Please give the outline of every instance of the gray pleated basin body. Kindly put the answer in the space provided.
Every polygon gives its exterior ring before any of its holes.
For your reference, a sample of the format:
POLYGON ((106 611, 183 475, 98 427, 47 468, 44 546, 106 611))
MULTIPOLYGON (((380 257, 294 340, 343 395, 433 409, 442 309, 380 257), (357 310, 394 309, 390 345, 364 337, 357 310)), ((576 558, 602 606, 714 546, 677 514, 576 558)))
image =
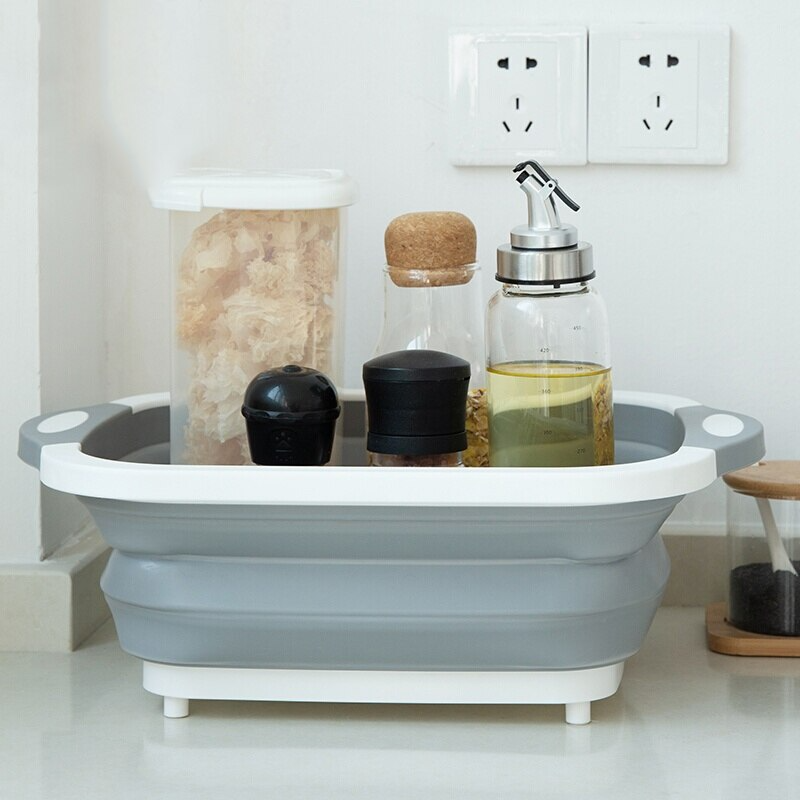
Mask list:
MULTIPOLYGON (((196 502, 140 502, 103 490, 98 497, 64 481, 86 506, 113 551, 101 582, 124 650, 144 660, 178 665, 300 669, 529 671, 583 669, 622 662, 640 648, 661 599, 669 574, 669 561, 658 530, 685 493, 664 491, 620 502, 592 502, 561 505, 534 499, 538 470, 519 470, 519 502, 468 504, 455 495, 436 504, 418 505, 412 496, 393 503, 347 502, 331 504, 219 502, 204 496, 196 502)), ((754 462, 763 455, 763 433, 757 421, 693 404, 671 411, 639 401, 615 403, 616 450, 620 481, 635 480, 637 464, 657 465, 684 447, 713 454, 710 478, 754 462), (706 422, 712 417, 738 420, 732 434, 706 422)), ((95 470, 110 462, 168 462, 168 405, 139 410, 107 404, 86 410, 88 419, 75 431, 41 433, 43 416, 30 421, 21 428, 20 456, 44 470, 46 448, 76 442, 95 470)), ((353 401, 345 408, 342 449, 355 462, 363 452, 363 404, 353 401)), ((573 468, 564 468, 563 481, 570 482, 573 468)), ((57 475, 47 484, 61 489, 57 475)), ((353 468, 353 482, 365 471, 353 468)), ((324 482, 326 468, 315 468, 324 482)))

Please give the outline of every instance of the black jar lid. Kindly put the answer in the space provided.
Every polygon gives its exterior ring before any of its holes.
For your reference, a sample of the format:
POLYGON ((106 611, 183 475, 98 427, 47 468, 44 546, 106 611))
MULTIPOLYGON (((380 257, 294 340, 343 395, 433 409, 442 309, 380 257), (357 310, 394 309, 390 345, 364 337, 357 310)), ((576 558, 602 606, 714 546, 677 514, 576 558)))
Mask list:
POLYGON ((339 416, 340 408, 336 389, 328 377, 317 370, 292 364, 259 373, 250 383, 245 394, 242 413, 246 419, 263 420, 303 421, 308 422, 334 420, 339 416))
POLYGON ((364 363, 362 373, 366 394, 369 425, 367 448, 370 452, 406 455, 430 455, 464 451, 467 446, 465 426, 466 400, 470 376, 469 362, 450 354, 431 350, 404 350, 382 355, 364 363))

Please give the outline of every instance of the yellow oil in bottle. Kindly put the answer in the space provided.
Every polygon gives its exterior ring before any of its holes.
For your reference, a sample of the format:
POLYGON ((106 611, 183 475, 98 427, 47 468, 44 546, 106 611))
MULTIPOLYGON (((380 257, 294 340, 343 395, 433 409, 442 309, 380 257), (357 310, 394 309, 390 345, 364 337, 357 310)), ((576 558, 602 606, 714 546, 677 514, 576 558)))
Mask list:
POLYGON ((610 369, 589 363, 551 362, 515 362, 496 365, 488 369, 488 387, 489 445, 491 466, 522 466, 543 467, 600 465, 614 463, 614 448, 612 395, 610 369))

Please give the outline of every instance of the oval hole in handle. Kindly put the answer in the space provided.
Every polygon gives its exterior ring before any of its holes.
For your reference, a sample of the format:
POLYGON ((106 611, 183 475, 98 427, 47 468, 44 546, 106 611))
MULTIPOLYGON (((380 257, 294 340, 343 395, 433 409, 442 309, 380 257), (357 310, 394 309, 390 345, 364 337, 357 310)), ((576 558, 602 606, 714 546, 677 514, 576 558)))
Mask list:
POLYGON ((704 419, 702 423, 702 427, 705 432, 711 435, 721 437, 731 437, 736 436, 744 430, 744 422, 739 418, 729 414, 712 414, 704 419))
POLYGON ((42 420, 37 426, 37 431, 46 434, 64 432, 78 427, 84 423, 89 419, 89 414, 85 411, 79 410, 60 413, 42 420))

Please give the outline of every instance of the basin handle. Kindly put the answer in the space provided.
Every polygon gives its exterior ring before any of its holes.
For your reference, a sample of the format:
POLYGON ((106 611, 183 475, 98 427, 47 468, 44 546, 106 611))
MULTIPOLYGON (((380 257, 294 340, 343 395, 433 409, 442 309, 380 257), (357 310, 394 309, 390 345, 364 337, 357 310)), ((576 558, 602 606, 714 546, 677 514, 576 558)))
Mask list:
POLYGON ((685 431, 683 446, 706 448, 716 453, 717 476, 756 463, 765 455, 765 447, 763 429, 761 423, 751 417, 734 412, 725 411, 701 405, 694 405, 678 409, 674 412, 684 425, 685 431))
POLYGON ((154 395, 144 395, 91 406, 82 407, 38 416, 28 420, 20 426, 18 445, 18 455, 26 463, 39 469, 42 448, 48 445, 67 443, 76 443, 82 448, 89 438, 98 434, 106 424, 125 416, 169 405, 169 396, 167 392, 154 395))

